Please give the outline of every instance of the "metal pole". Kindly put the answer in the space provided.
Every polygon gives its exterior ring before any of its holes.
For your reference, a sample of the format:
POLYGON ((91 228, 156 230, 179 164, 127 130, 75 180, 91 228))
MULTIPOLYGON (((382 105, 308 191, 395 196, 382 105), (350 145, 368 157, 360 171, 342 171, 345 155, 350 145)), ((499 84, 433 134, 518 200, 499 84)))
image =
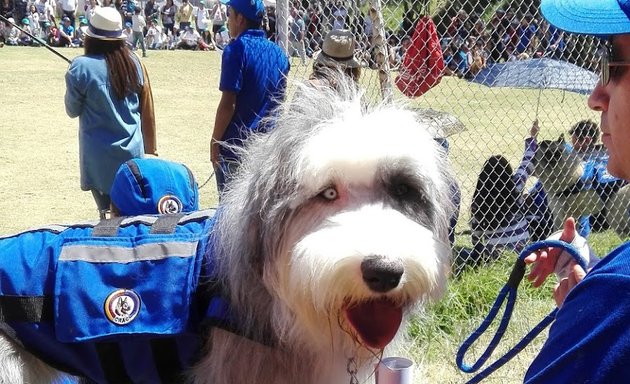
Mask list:
POLYGON ((37 37, 36 37, 29 32, 23 29, 17 25, 11 22, 7 19, 4 16, 0 15, 0 19, 12 25, 35 40, 36 41, 44 46, 52 52, 69 63, 72 61, 54 49, 44 41, 37 37))
POLYGON ((288 56, 288 19, 289 11, 288 0, 277 0, 276 5, 276 42, 288 56))
POLYGON ((369 15, 372 21, 373 29, 372 45, 376 52, 375 57, 381 89, 382 100, 390 101, 393 97, 393 92, 389 64, 389 57, 382 12, 381 0, 371 0, 371 6, 369 11, 369 15))

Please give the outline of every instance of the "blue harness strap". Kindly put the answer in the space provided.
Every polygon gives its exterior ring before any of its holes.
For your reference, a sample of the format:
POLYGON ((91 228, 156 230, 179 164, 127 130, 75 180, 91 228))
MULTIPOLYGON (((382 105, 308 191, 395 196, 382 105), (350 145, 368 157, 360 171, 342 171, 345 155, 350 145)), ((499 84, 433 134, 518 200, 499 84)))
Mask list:
POLYGON ((203 341, 205 322, 210 320, 236 330, 227 302, 220 295, 222 290, 213 283, 211 232, 215 218, 213 212, 196 212, 186 215, 143 216, 105 220, 98 223, 39 229, 0 239, 0 319, 13 329, 12 336, 32 353, 55 368, 98 383, 157 382, 168 383, 181 382, 181 374, 198 360, 203 341))
MULTIPOLYGON (((183 369, 180 359, 175 337, 164 337, 149 340, 155 368, 160 379, 161 383, 176 383, 182 380, 181 373, 183 369)), ((105 374, 107 383, 133 383, 126 370, 119 342, 101 341, 96 343, 96 348, 101 366, 105 374)), ((174 233, 179 221, 185 215, 180 213, 158 216, 156 221, 151 226, 150 234, 159 234, 168 235, 174 233)), ((93 228, 92 237, 112 237, 117 236, 123 219, 121 216, 106 220, 102 220, 93 228)))
MULTIPOLYGON (((529 245, 521 252, 514 266, 507 283, 501 290, 489 313, 478 328, 462 343, 456 355, 456 363, 460 370, 467 373, 477 372, 486 362, 503 337, 511 318, 517 294, 518 287, 525 274, 526 266, 524 259, 530 254, 540 249, 554 247, 564 249, 586 271, 587 267, 578 250, 571 244, 558 240, 544 240, 529 245), (464 363, 465 356, 469 349, 487 329, 494 320, 506 297, 507 301, 503 316, 495 333, 489 344, 478 360, 471 365, 464 363)), ((523 349, 549 325, 555 320, 558 309, 556 308, 530 331, 511 349, 468 381, 467 384, 478 383, 509 361, 523 349)))

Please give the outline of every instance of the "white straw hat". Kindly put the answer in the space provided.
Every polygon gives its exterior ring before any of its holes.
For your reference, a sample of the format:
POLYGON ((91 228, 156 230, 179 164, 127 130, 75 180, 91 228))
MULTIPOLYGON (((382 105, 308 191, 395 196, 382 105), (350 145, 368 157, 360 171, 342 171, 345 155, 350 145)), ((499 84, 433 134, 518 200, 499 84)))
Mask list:
POLYGON ((92 38, 104 40, 117 40, 124 39, 125 37, 122 26, 122 18, 119 12, 115 8, 109 7, 97 7, 94 13, 90 19, 88 27, 85 33, 88 36, 92 38))
POLYGON ((315 62, 330 67, 335 67, 356 68, 361 66, 360 62, 354 57, 354 52, 356 44, 354 35, 350 30, 342 29, 332 29, 326 36, 323 42, 321 51, 317 52, 314 56, 315 62))

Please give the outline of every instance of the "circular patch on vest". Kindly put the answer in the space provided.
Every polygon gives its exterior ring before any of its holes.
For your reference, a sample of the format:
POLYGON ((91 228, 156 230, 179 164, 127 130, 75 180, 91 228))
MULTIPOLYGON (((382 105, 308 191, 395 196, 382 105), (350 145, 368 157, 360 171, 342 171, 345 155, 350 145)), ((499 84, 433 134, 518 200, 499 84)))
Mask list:
POLYGON ((104 310, 107 318, 113 323, 117 325, 126 325, 133 321, 138 314, 141 306, 141 301, 138 294, 131 290, 120 289, 111 293, 106 299, 104 305, 104 310))
POLYGON ((159 214, 174 214, 182 212, 183 208, 183 205, 181 201, 178 197, 171 195, 165 195, 159 200, 157 208, 159 214))

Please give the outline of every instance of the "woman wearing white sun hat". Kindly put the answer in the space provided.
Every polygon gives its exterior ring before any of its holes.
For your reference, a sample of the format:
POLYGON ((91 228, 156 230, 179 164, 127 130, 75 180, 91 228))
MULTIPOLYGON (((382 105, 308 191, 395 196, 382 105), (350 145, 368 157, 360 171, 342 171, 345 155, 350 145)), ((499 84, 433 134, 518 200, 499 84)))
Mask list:
POLYGON ((156 154, 154 113, 150 87, 146 73, 138 58, 126 47, 121 15, 114 8, 102 7, 96 9, 85 32, 85 54, 74 59, 66 74, 66 84, 65 105, 67 114, 71 117, 79 117, 79 139, 81 186, 82 190, 91 191, 93 195, 102 219, 110 204, 109 192, 116 172, 121 164, 130 159, 143 157, 145 153, 156 154))

